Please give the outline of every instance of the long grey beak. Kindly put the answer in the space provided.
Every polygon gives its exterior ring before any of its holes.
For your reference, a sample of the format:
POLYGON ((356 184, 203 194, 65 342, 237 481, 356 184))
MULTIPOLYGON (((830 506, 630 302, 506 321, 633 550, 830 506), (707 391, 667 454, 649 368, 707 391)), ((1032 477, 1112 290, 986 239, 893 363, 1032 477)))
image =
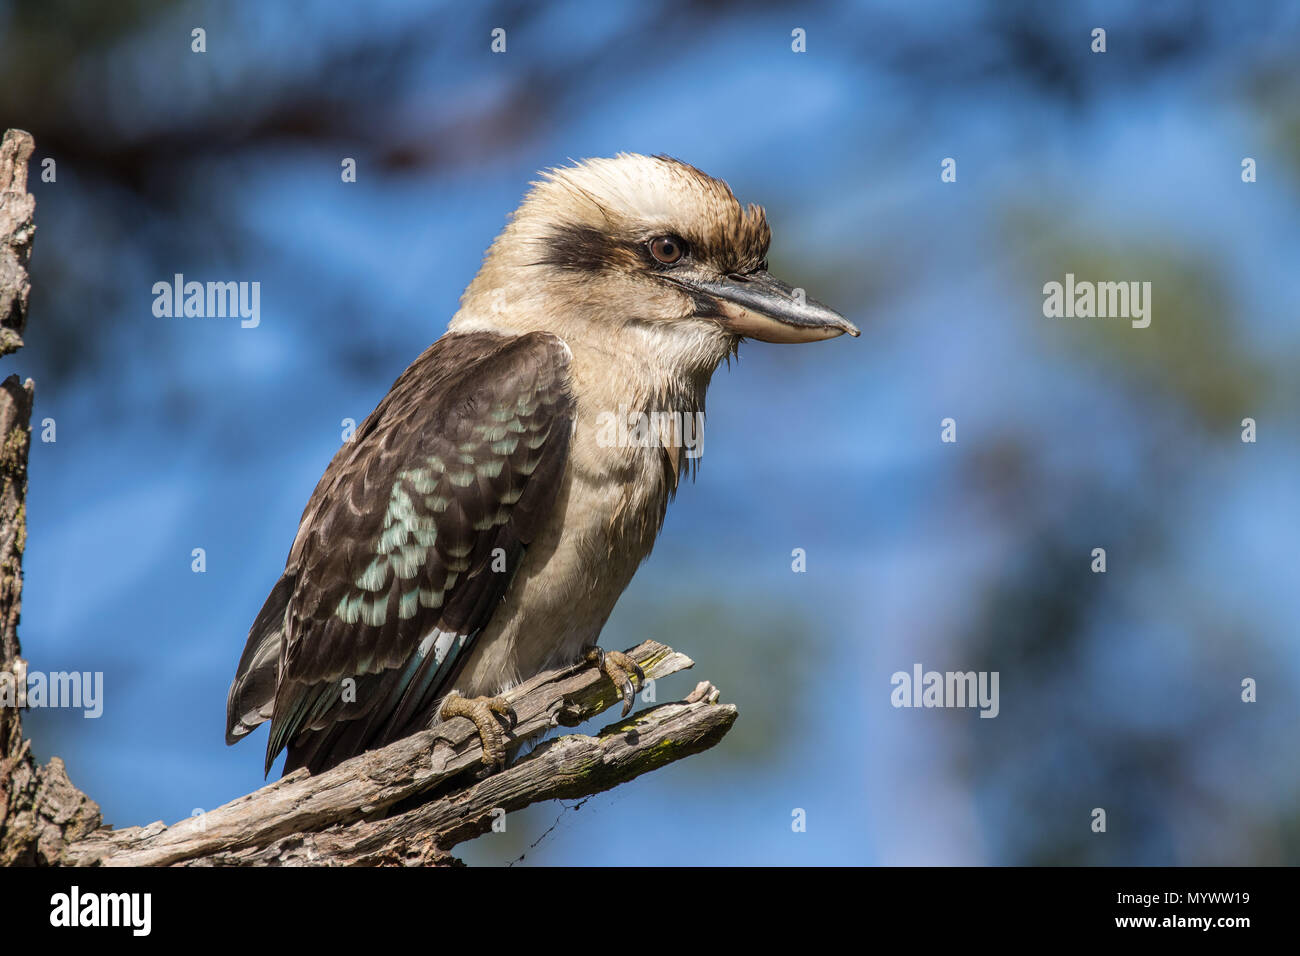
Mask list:
POLYGON ((854 337, 861 335, 858 328, 835 311, 763 271, 745 275, 737 275, 718 280, 686 279, 681 284, 706 297, 727 329, 739 335, 775 343, 800 343, 824 340, 847 333, 854 337))

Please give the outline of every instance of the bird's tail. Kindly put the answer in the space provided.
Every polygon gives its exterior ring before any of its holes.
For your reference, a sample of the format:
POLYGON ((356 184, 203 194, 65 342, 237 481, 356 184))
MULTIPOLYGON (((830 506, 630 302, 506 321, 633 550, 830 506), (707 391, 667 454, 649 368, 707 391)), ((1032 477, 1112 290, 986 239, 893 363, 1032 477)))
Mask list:
POLYGON ((226 744, 233 744, 272 716, 277 681, 281 641, 284 631, 286 609, 293 587, 293 579, 287 575, 280 577, 250 629, 246 645, 228 694, 226 736, 226 744))

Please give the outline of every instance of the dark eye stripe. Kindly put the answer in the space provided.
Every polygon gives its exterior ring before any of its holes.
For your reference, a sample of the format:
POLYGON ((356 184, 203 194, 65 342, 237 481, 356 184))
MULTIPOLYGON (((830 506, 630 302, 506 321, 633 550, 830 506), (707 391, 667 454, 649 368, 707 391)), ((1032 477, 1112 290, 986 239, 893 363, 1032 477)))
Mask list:
POLYGON ((623 267, 638 260, 638 253, 635 246, 607 235, 595 229, 586 226, 566 225, 557 228, 548 239, 538 264, 547 264, 570 270, 594 272, 623 267))

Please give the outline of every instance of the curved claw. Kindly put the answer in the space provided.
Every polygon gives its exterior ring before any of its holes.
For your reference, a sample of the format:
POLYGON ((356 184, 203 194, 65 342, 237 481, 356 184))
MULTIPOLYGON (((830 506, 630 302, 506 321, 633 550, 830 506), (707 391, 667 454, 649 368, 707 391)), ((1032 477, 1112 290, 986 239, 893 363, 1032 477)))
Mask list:
POLYGON ((643 687, 646 679, 643 669, 637 662, 621 651, 604 651, 594 645, 585 651, 584 659, 598 667, 614 684, 619 689, 623 704, 621 715, 625 717, 631 710, 635 697, 635 687, 628 673, 634 674, 643 687))
MULTIPOLYGON (((628 676, 623 673, 620 689, 623 704, 621 712, 621 716, 626 717, 630 711, 635 697, 635 693, 634 688, 628 676)), ((614 675, 610 675, 612 680, 614 675)))
POLYGON ((493 712, 506 718, 509 727, 513 729, 517 720, 517 716, 504 697, 499 697, 489 698, 479 698, 484 701, 486 707, 493 712))

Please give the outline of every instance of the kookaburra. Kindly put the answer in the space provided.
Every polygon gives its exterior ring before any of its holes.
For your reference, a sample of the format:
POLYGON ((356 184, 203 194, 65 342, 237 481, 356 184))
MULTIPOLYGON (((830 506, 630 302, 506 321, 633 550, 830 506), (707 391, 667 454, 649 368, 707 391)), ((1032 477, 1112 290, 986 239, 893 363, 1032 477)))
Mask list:
POLYGON ((727 185, 674 158, 622 154, 549 171, 536 183, 487 253, 446 333, 417 358, 334 457, 305 507, 285 568, 253 624, 228 697, 227 742, 232 744, 269 718, 266 770, 287 746, 286 772, 304 766, 315 772, 453 717, 465 717, 477 724, 487 765, 504 763, 508 738, 494 715, 506 711, 500 693, 549 667, 592 661, 621 689, 627 712, 640 669, 627 656, 594 648, 603 626, 638 566, 649 554, 688 459, 673 428, 660 428, 653 441, 610 441, 609 415, 632 415, 662 422, 702 414, 710 377, 745 337, 779 343, 813 342, 859 331, 843 317, 767 273, 770 232, 761 207, 740 205, 727 185))

